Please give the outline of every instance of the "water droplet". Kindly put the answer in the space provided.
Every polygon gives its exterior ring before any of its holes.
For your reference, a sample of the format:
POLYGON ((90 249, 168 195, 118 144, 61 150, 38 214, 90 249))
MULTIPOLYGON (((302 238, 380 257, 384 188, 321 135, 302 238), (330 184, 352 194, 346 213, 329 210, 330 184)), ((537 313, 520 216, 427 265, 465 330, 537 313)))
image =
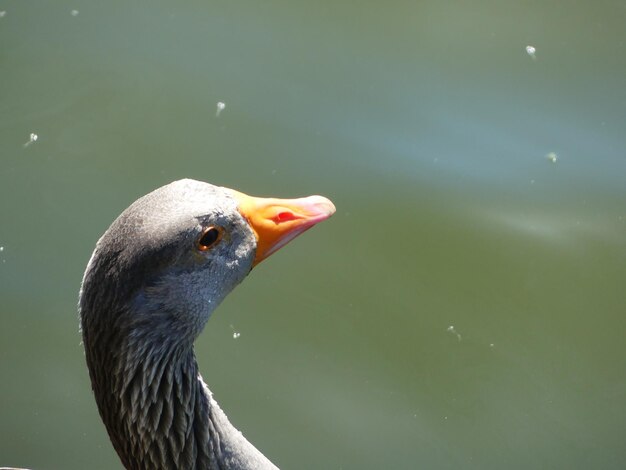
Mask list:
POLYGON ((544 157, 547 159, 551 162, 555 164, 558 158, 557 154, 554 152, 550 152, 544 157))
POLYGON ((24 147, 26 147, 35 142, 38 140, 38 135, 35 133, 30 133, 29 140, 29 141, 24 144, 24 147))
POLYGON ((226 106, 225 103, 220 101, 220 102, 217 103, 216 108, 216 117, 219 117, 220 113, 224 110, 226 106))
POLYGON ((74 9, 72 10, 71 10, 70 14, 75 17, 79 15, 79 11, 75 9, 74 9))
POLYGON ((1 11, 0 12, 0 18, 5 17, 7 12, 3 10, 1 11))
POLYGON ((458 333, 453 325, 450 325, 446 330, 457 337, 458 341, 461 341, 462 339, 461 335, 458 333))
POLYGON ((525 49, 528 55, 534 60, 536 60, 536 49, 535 47, 531 45, 527 45, 525 49))

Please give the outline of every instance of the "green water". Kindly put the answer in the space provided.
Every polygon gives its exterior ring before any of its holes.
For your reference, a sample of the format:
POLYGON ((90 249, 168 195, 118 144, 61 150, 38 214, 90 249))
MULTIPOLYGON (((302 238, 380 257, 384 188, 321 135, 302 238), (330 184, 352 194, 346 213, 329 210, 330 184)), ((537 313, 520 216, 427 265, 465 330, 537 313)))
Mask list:
POLYGON ((284 469, 623 469, 626 461, 626 207, 626 3, 622 1, 318 2, 0 1, 0 103, 0 464, 43 469, 120 469, 91 395, 78 329, 76 306, 80 278, 97 238, 130 202, 158 186, 182 177, 193 177, 258 195, 292 197, 320 193, 334 200, 339 212, 258 267, 214 315, 196 346, 203 374, 230 419, 269 457, 284 469))

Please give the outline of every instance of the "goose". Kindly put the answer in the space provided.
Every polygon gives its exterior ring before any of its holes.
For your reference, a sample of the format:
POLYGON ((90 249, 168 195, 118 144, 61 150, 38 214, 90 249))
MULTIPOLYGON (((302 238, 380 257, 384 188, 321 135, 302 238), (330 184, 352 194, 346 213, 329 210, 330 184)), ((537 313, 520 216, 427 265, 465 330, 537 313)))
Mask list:
POLYGON ((140 198, 123 211, 98 241, 84 273, 79 296, 79 314, 86 361, 97 406, 111 441, 123 465, 128 469, 270 469, 278 468, 237 430, 219 406, 199 372, 193 345, 218 304, 248 275, 252 268, 309 228, 331 216, 336 211, 333 203, 323 196, 312 196, 296 199, 257 198, 231 189, 185 178, 168 184, 140 198))

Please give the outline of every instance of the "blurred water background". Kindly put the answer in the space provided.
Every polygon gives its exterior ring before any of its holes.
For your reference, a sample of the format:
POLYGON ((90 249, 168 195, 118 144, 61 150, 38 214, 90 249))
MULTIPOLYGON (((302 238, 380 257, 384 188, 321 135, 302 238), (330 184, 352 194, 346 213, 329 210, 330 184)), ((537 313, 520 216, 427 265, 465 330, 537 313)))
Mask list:
POLYGON ((623 469, 626 465, 626 184, 626 1, 321 1, 313 2, 263 1, 0 1, 0 464, 40 469, 121 469, 101 422, 90 389, 78 328, 76 305, 81 276, 97 238, 127 205, 148 191, 181 177, 192 177, 259 195, 290 197, 321 193, 336 202, 337 214, 259 266, 214 315, 196 346, 203 374, 228 416, 258 448, 284 469, 623 469))

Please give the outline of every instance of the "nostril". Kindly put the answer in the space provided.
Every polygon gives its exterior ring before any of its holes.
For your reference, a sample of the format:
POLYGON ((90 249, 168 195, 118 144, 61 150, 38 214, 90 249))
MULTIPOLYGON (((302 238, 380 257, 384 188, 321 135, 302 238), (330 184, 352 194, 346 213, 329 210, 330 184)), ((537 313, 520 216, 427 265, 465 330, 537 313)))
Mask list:
POLYGON ((300 218, 293 213, 289 211, 285 211, 279 213, 273 218, 274 222, 278 223, 290 221, 300 218))

